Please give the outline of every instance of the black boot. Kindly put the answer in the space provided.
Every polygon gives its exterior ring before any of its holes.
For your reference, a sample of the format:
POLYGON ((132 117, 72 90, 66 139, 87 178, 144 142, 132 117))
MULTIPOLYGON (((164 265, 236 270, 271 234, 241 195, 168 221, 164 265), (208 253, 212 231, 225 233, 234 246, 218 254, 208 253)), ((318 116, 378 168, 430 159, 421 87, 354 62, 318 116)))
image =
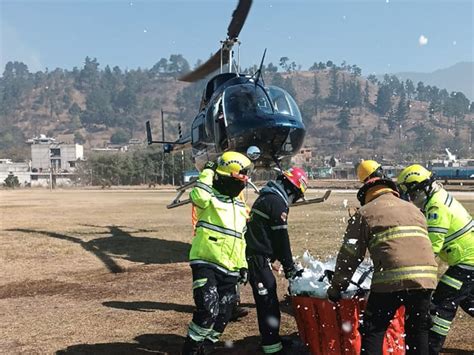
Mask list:
POLYGON ((199 355, 203 354, 203 351, 202 346, 203 346, 202 342, 197 342, 188 336, 185 340, 184 344, 183 345, 181 354, 184 355, 199 355))
POLYGON ((242 307, 241 308, 240 304, 235 304, 232 310, 232 312, 231 317, 229 321, 234 322, 239 320, 239 319, 244 317, 248 315, 249 311, 248 308, 242 307))

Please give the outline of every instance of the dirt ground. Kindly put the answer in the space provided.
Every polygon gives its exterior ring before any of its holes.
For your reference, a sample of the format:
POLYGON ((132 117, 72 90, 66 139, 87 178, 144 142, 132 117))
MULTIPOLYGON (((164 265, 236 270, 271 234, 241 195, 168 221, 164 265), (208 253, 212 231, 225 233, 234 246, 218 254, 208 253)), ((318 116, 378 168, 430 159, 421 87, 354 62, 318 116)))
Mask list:
MULTIPOLYGON (((187 259, 191 239, 190 206, 169 210, 164 207, 175 196, 171 191, 149 190, 30 190, 7 191, 1 190, 0 198, 0 353, 49 353, 70 354, 85 353, 134 354, 139 353, 178 354, 192 314, 191 274, 187 259)), ((345 201, 356 207, 355 193, 336 192, 325 203, 293 208, 289 220, 294 255, 301 255, 306 248, 315 256, 325 258, 337 252, 348 215, 345 201)), ((219 353, 234 354, 256 354, 259 342, 256 315, 249 286, 243 288, 242 299, 251 309, 249 316, 227 327, 219 353)), ((460 310, 445 345, 448 353, 472 353, 474 349, 474 321, 460 310)), ((283 308, 282 333, 295 336, 297 331, 294 319, 288 313, 289 307, 283 308)), ((474 194, 462 194, 459 198, 472 213, 474 209, 474 194)), ((279 275, 279 292, 282 299, 288 285, 279 275)), ((315 196, 322 195, 322 191, 313 191, 315 196)))

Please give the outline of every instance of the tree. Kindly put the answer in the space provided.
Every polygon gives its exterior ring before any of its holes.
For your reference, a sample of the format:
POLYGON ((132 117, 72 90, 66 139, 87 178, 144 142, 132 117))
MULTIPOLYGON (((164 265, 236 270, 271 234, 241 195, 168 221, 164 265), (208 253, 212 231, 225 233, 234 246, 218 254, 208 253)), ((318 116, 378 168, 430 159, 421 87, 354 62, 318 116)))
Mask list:
POLYGON ((362 72, 362 69, 356 65, 352 65, 350 68, 350 73, 351 71, 352 75, 357 76, 355 77, 361 76, 362 72))
POLYGON ((370 96, 369 83, 367 80, 365 84, 364 95, 364 104, 367 106, 371 105, 370 104, 370 96))
POLYGON ((317 71, 319 68, 318 63, 314 62, 312 66, 310 66, 308 70, 311 71, 317 71))
POLYGON ((331 68, 335 65, 334 64, 331 60, 328 60, 326 64, 326 67, 331 68))
POLYGON ((376 84, 378 83, 378 79, 377 79, 376 75, 372 74, 370 74, 367 78, 368 81, 375 85, 376 84))
POLYGON ((288 66, 287 62, 289 61, 289 58, 285 56, 286 57, 281 57, 279 62, 279 66, 285 71, 288 71, 288 66))
POLYGON ((408 99, 413 99, 415 92, 415 88, 412 80, 408 79, 405 82, 405 86, 406 92, 408 99))
POLYGON ((376 105, 376 111, 382 115, 386 115, 390 110, 392 106, 391 101, 391 91, 388 85, 384 85, 380 86, 377 94, 376 105))
POLYGON ((116 132, 111 135, 110 142, 113 144, 122 144, 127 143, 130 139, 131 137, 129 133, 122 129, 118 129, 116 132))
POLYGON ((182 74, 186 73, 190 71, 190 68, 189 64, 182 54, 173 54, 171 55, 170 55, 168 67, 168 71, 172 73, 182 74))
POLYGON ((321 102, 321 92, 319 82, 316 75, 314 75, 313 97, 313 100, 314 114, 317 115, 321 102))
POLYGON ((79 132, 75 132, 74 135, 74 143, 78 144, 82 144, 81 145, 85 143, 86 141, 82 134, 79 132))
POLYGON ((416 96, 417 100, 422 101, 427 101, 427 95, 425 87, 423 82, 419 81, 421 82, 418 82, 416 90, 417 95, 416 96))
POLYGON ((328 65, 328 67, 331 67, 330 74, 330 84, 329 95, 327 99, 329 103, 333 104, 337 104, 339 100, 339 89, 338 84, 337 69, 334 67, 328 65))
POLYGON ((346 130, 349 128, 350 119, 351 115, 350 110, 347 106, 345 106, 340 110, 339 115, 337 121, 337 127, 341 129, 346 130))
POLYGON ((278 71, 278 67, 273 64, 274 63, 269 63, 266 68, 266 72, 272 73, 276 73, 278 71))
POLYGON ((16 176, 11 173, 10 173, 4 181, 4 183, 5 187, 14 189, 15 188, 20 186, 20 184, 17 176, 16 176))
POLYGON ((74 102, 71 106, 68 111, 70 115, 75 116, 79 116, 81 112, 81 109, 78 104, 74 102))
POLYGON ((348 85, 347 87, 347 91, 346 96, 344 101, 346 101, 350 108, 351 107, 358 107, 362 105, 362 99, 360 83, 358 80, 351 80, 348 85))
POLYGON ((445 115, 449 117, 464 118, 464 115, 469 112, 469 108, 470 102, 462 92, 452 92, 450 96, 445 103, 443 110, 444 110, 445 115))
POLYGON ((84 125, 89 126, 93 124, 105 124, 109 126, 114 126, 114 117, 112 108, 110 100, 110 93, 100 87, 96 87, 87 95, 86 100, 86 110, 82 112, 80 117, 81 121, 84 125))
POLYGON ((296 71, 298 66, 295 61, 292 61, 288 66, 288 71, 291 72, 296 71))
POLYGON ((9 113, 21 106, 22 103, 25 96, 29 95, 34 86, 34 80, 29 73, 28 68, 24 63, 15 61, 14 63, 10 61, 5 66, 5 70, 3 74, 3 78, 1 80, 1 92, 0 90, 1 98, 0 113, 9 113))
POLYGON ((162 58, 151 68, 151 72, 154 74, 164 73, 168 71, 168 61, 166 58, 162 58))
POLYGON ((85 59, 84 68, 80 71, 78 87, 81 89, 90 88, 97 86, 99 79, 99 64, 96 58, 92 59, 88 55, 85 59))
POLYGON ((433 153, 434 148, 438 142, 438 137, 436 133, 430 126, 423 124, 417 124, 413 129, 415 135, 415 139, 413 142, 413 146, 414 150, 418 153, 422 160, 426 160, 432 151, 433 153))
POLYGON ((119 92, 114 102, 114 108, 119 109, 128 114, 136 111, 138 104, 138 99, 135 91, 129 87, 125 87, 124 89, 119 92))
POLYGON ((404 120, 405 122, 408 112, 408 106, 407 104, 405 95, 401 95, 395 114, 395 116, 399 126, 399 128, 404 120))

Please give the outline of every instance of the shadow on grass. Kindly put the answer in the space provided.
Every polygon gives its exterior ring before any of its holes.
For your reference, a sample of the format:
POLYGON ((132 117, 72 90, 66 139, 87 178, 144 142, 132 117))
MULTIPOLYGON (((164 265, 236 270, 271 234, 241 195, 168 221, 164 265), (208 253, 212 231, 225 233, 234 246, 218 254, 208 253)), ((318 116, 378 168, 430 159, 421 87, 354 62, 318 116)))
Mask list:
POLYGON ((444 348, 441 352, 440 354, 449 354, 466 355, 472 355, 474 352, 472 351, 458 349, 452 348, 444 348))
MULTIPOLYGON (((184 341, 184 337, 173 334, 144 334, 135 338, 133 343, 119 343, 79 344, 70 346, 65 349, 60 350, 56 352, 57 355, 68 354, 137 354, 151 354, 149 353, 164 355, 177 355, 181 353, 181 348, 184 341)), ((243 355, 249 355, 262 354, 258 351, 259 337, 255 336, 251 336, 235 342, 223 343, 218 343, 215 348, 210 354, 243 355)))
POLYGON ((160 302, 146 301, 132 301, 128 302, 124 301, 108 301, 102 303, 104 306, 114 308, 143 312, 152 312, 156 310, 170 311, 174 311, 184 313, 193 313, 194 309, 194 306, 171 303, 160 302))
POLYGON ((130 343, 120 342, 107 343, 89 344, 82 344, 72 345, 55 353, 59 355, 64 354, 151 354, 179 354, 182 345, 184 341, 184 337, 173 334, 144 334, 134 338, 135 342, 130 343))
MULTIPOLYGON (((135 338, 133 343, 118 343, 82 344, 72 345, 55 353, 59 355, 64 354, 162 354, 174 355, 180 354, 182 345, 184 341, 184 337, 173 334, 144 334, 135 338)), ((235 342, 217 343, 213 351, 208 352, 213 355, 223 354, 230 355, 250 355, 263 354, 260 350, 260 336, 249 336, 235 342)), ((297 344, 294 349, 294 354, 304 355, 309 354, 306 349, 301 343, 295 332, 289 336, 284 338, 297 344)))
POLYGON ((79 245, 85 250, 91 253, 99 259, 107 268, 110 272, 115 273, 123 272, 123 269, 115 262, 114 258, 118 258, 134 262, 138 262, 148 264, 163 264, 181 262, 187 261, 190 247, 190 244, 178 241, 172 241, 163 239, 144 237, 136 237, 117 226, 106 226, 110 236, 85 241, 78 237, 49 231, 29 229, 9 229, 8 231, 36 234, 42 234, 48 237, 68 241, 79 245))

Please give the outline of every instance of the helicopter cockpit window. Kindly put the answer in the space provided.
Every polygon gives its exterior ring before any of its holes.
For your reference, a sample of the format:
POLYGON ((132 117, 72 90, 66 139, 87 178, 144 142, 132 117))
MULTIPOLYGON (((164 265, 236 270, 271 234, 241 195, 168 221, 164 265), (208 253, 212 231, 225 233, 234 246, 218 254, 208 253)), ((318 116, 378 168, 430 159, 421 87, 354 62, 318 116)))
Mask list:
POLYGON ((295 101, 288 92, 278 87, 274 86, 268 86, 267 90, 273 105, 275 111, 282 114, 291 116, 297 120, 302 121, 301 114, 295 101))
POLYGON ((246 120, 255 118, 257 112, 273 113, 273 110, 267 96, 262 88, 253 84, 247 84, 243 85, 237 85, 227 88, 224 92, 224 110, 225 118, 228 124, 237 120, 246 120))

